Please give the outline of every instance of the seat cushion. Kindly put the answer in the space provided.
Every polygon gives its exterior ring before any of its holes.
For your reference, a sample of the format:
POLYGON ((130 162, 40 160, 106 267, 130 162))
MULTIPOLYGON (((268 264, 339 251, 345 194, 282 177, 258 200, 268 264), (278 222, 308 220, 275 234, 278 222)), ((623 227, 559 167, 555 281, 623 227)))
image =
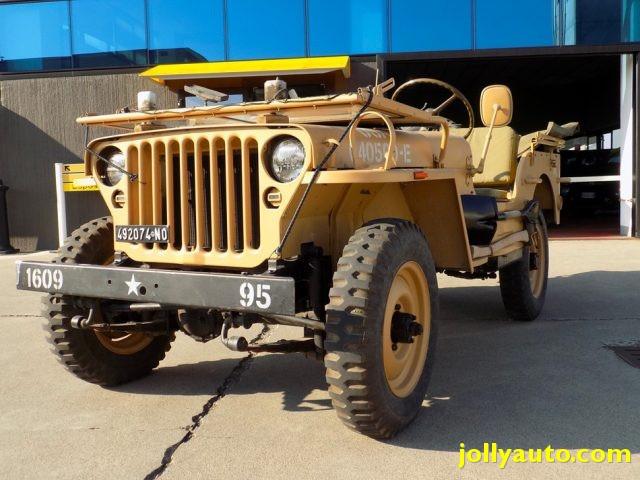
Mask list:
MULTIPOLYGON (((487 186, 507 186, 512 184, 515 178, 517 163, 517 151, 519 140, 519 136, 511 127, 494 127, 486 159, 483 173, 476 174, 473 179, 474 185, 487 186)), ((473 163, 476 168, 480 161, 489 129, 488 127, 479 127, 474 129, 468 140, 473 154, 473 163)), ((463 133, 464 129, 453 129, 452 133, 457 136, 463 133)))
POLYGON ((507 201, 509 198, 509 191, 505 190, 489 188, 475 188, 475 192, 477 195, 493 197, 498 201, 507 201))

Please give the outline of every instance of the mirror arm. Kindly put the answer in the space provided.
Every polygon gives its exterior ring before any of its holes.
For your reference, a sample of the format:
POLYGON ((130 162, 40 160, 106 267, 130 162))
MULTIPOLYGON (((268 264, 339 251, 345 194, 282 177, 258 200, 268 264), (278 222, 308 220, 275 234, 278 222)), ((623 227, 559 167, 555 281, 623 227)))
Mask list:
POLYGON ((479 174, 483 173, 485 162, 489 147, 492 136, 492 132, 494 127, 498 112, 502 110, 502 107, 498 104, 494 104, 492 118, 489 126, 489 130, 485 141, 480 161, 477 168, 470 168, 470 174, 472 175, 479 174))

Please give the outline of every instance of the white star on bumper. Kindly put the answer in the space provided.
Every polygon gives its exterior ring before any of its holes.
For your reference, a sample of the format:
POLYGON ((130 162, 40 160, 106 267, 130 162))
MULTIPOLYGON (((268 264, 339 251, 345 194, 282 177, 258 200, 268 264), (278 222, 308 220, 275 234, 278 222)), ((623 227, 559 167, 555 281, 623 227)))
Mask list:
POLYGON ((130 281, 125 281, 125 283, 128 287, 128 295, 135 294, 137 297, 139 294, 138 289, 141 284, 142 283, 137 281, 136 282, 135 277, 133 273, 130 281))

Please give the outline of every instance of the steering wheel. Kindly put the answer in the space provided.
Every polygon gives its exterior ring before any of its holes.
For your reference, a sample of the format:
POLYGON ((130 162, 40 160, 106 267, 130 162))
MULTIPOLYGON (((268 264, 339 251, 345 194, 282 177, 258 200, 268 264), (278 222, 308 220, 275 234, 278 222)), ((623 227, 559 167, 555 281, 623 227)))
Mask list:
POLYGON ((467 112, 469 123, 468 129, 464 135, 465 139, 469 137, 475 125, 475 118, 472 106, 466 97, 457 89, 453 86, 443 81, 431 78, 418 78, 404 83, 396 89, 390 100, 396 100, 400 93, 418 85, 434 85, 444 89, 451 93, 451 96, 435 108, 426 109, 426 111, 438 116, 456 100, 460 101, 464 106, 467 112))

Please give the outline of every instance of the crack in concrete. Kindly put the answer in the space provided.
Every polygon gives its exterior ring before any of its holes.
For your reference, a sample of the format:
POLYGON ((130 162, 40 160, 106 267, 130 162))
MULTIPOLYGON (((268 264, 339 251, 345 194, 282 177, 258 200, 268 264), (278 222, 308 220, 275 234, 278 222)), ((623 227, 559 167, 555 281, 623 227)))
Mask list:
POLYGON ((34 318, 41 317, 41 315, 35 314, 0 314, 0 318, 34 318))
MULTIPOLYGON (((200 412, 196 415, 192 417, 192 423, 184 428, 187 432, 180 440, 167 448, 164 453, 160 465, 144 477, 144 480, 155 480, 162 476, 172 461, 175 453, 180 447, 188 442, 194 437, 196 430, 200 427, 203 420, 210 412, 217 402, 226 396, 231 386, 239 380, 241 376, 250 366, 255 354, 251 352, 244 356, 227 376, 222 383, 217 389, 215 394, 204 404, 200 412)), ((259 334, 250 341, 249 344, 254 344, 265 338, 269 332, 269 327, 265 325, 259 334)))

